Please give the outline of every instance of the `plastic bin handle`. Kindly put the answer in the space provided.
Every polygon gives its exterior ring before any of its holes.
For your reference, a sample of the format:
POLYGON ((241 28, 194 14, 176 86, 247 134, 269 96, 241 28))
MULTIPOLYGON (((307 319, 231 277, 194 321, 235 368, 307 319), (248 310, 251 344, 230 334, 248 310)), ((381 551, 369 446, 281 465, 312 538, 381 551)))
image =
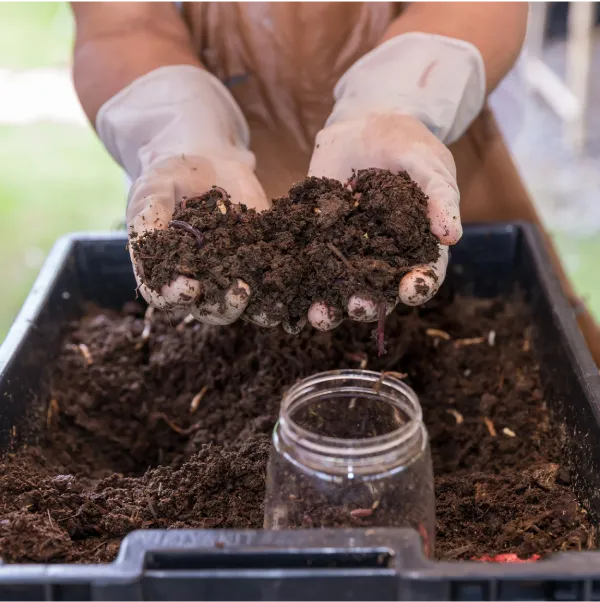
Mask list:
POLYGON ((390 569, 394 567, 398 554, 421 557, 421 544, 417 533, 412 530, 402 529, 316 530, 274 531, 198 530, 158 530, 133 532, 124 539, 117 562, 146 571, 197 570, 265 570, 272 569, 335 568, 351 569, 355 568, 390 569))
POLYGON ((218 570, 247 571, 319 569, 385 569, 393 567, 395 555, 389 548, 381 547, 379 548, 363 548, 351 550, 334 548, 294 549, 293 548, 268 550, 247 548, 243 550, 231 549, 186 551, 176 550, 148 551, 144 557, 144 570, 173 571, 190 570, 197 571, 201 570, 210 571, 218 570))

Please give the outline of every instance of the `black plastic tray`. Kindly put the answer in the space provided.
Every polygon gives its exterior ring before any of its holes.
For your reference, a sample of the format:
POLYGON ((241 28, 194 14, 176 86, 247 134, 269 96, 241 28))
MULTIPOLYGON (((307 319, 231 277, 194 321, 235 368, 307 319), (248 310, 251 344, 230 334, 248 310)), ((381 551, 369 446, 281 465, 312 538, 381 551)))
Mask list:
MULTIPOLYGON (((561 553, 534 564, 485 564, 473 562, 433 562, 423 558, 418 533, 403 529, 342 529, 283 532, 221 530, 137 531, 125 538, 116 562, 103 565, 0 565, 0 599, 93 600, 313 599, 512 600, 600 600, 600 552, 561 553)), ((578 492, 596 516, 600 516, 600 376, 578 329, 571 308, 563 296, 534 226, 515 224, 466 227, 463 239, 453 250, 449 279, 457 291, 484 297, 521 290, 532 309, 536 347, 540 360, 546 393, 557 420, 565 421, 571 444, 569 453, 578 492)), ((33 436, 27 420, 28 410, 43 393, 43 371, 57 353, 63 325, 83 312, 86 301, 117 309, 133 296, 135 285, 123 234, 77 234, 62 239, 56 244, 0 351, 0 448, 8 449, 33 436)))

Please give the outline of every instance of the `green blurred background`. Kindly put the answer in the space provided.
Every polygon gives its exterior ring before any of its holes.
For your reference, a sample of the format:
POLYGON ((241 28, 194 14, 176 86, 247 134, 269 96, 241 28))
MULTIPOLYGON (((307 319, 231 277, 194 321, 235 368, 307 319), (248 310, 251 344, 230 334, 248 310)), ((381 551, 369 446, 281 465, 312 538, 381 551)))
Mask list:
MULTIPOLYGON (((76 124, 55 123, 42 121, 24 125, 4 122, 0 121, 0 256, 0 340, 1 342, 24 300, 53 242, 64 233, 80 230, 104 230, 117 228, 123 219, 125 196, 123 175, 98 141, 91 127, 83 122, 76 124)), ((0 3, 0 71, 9 69, 16 71, 50 68, 69 70, 74 35, 73 20, 69 9, 65 3, 0 3)), ((600 276, 594 260, 600 256, 600 236, 575 237, 562 234, 556 239, 579 294, 585 297, 595 314, 600 317, 600 276)))
MULTIPOLYGON (((124 179, 120 169, 104 149, 87 123, 65 123, 39 122, 21 125, 1 122, 0 127, 0 225, 0 341, 3 339, 26 296, 48 252, 58 237, 70 231, 114 229, 122 222, 125 203, 124 179)), ((74 37, 73 17, 66 3, 14 3, 0 2, 0 70, 8 69, 17 71, 45 68, 69 69, 74 37)))

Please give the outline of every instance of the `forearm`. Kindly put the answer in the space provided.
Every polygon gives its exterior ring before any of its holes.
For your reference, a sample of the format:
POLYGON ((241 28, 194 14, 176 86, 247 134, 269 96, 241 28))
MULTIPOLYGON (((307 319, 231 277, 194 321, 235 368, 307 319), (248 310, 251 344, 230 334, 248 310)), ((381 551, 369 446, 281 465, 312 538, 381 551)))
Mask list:
POLYGON ((199 60, 194 55, 186 26, 172 3, 118 3, 103 2, 99 3, 72 3, 72 9, 75 16, 77 32, 74 54, 74 80, 76 89, 83 107, 93 125, 100 107, 117 93, 136 79, 160 67, 171 65, 189 65, 201 67, 199 60))
POLYGON ((477 47, 483 58, 486 74, 486 86, 488 94, 493 90, 512 67, 521 49, 526 32, 528 3, 524 2, 505 3, 497 2, 446 2, 411 3, 389 27, 382 42, 404 33, 413 32, 431 33, 459 39, 470 43, 477 47))

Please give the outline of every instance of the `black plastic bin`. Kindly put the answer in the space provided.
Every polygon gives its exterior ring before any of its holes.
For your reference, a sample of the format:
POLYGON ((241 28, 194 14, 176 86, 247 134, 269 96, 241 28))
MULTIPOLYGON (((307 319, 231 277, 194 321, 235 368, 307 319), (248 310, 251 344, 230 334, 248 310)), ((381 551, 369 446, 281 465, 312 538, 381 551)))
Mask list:
MULTIPOLYGON (((341 529, 282 532, 221 530, 137 531, 125 538, 116 562, 103 565, 0 565, 0 599, 21 600, 128 600, 291 599, 534 600, 600 600, 600 552, 563 553, 533 564, 492 564, 472 562, 433 562, 423 558, 418 533, 404 529, 341 529)), ((562 294, 535 228, 524 223, 466 227, 462 241, 454 248, 448 277, 459 292, 485 297, 522 290, 532 310, 537 349, 546 392, 557 420, 564 419, 571 443, 570 456, 578 492, 596 516, 600 516, 600 376, 577 327, 573 312, 562 294)), ((44 370, 56 354, 65 322, 83 313, 85 301, 116 309, 132 297, 135 285, 123 234, 88 234, 65 237, 56 244, 0 351, 0 445, 4 450, 27 439, 27 407, 40 395, 44 370)))

